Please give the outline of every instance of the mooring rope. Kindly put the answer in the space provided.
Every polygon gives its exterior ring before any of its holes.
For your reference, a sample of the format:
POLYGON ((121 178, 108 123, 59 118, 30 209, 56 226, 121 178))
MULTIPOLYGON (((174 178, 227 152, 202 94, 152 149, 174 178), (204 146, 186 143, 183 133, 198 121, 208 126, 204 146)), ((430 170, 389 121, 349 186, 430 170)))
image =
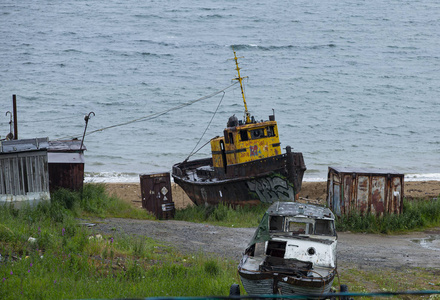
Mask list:
MULTIPOLYGON (((189 106, 193 104, 213 97, 223 92, 223 93, 228 89, 238 83, 234 81, 234 83, 224 88, 209 95, 181 104, 163 111, 145 116, 125 122, 117 124, 112 125, 91 131, 85 134, 85 136, 91 135, 91 134, 113 128, 127 125, 138 122, 154 119, 158 117, 173 111, 189 106)), ((81 135, 77 135, 73 136, 66 137, 56 139, 61 140, 70 138, 71 139, 79 137, 81 135)))

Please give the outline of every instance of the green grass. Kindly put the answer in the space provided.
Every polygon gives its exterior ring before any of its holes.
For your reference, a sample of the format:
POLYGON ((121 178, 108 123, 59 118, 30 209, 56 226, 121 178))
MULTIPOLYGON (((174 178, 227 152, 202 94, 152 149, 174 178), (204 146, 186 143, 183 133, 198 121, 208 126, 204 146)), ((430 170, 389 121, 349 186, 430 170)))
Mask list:
POLYGON ((208 223, 213 225, 229 227, 257 227, 263 215, 270 205, 266 204, 262 204, 254 206, 239 206, 234 208, 229 205, 224 204, 220 204, 216 207, 193 206, 182 210, 176 210, 175 219, 178 220, 201 223, 208 223))
MULTIPOLYGON (((358 293, 383 292, 419 291, 424 290, 440 290, 440 281, 439 277, 440 273, 438 269, 425 269, 421 268, 407 269, 385 269, 379 270, 375 269, 343 268, 339 267, 339 276, 335 279, 334 286, 341 284, 346 284, 349 288, 349 292, 358 293)), ((395 299, 440 299, 440 294, 428 296, 414 296, 402 295, 392 298, 395 299)), ((354 299, 372 299, 367 297, 360 297, 354 299)))
POLYGON ((41 203, 35 207, 24 207, 19 210, 7 205, 0 208, 0 299, 16 299, 20 298, 41 299, 85 298, 127 298, 138 297, 228 295, 230 284, 238 282, 235 262, 199 254, 189 256, 182 254, 151 239, 126 236, 116 236, 110 237, 97 235, 87 228, 79 224, 76 218, 91 216, 108 217, 153 218, 146 211, 135 208, 114 197, 108 197, 103 185, 87 184, 81 193, 74 193, 64 190, 58 191, 52 195, 50 203, 41 203))
MULTIPOLYGON (((97 217, 122 217, 142 219, 153 219, 152 215, 143 210, 135 208, 121 200, 107 195, 103 185, 87 184, 81 193, 73 193, 62 189, 53 194, 50 203, 41 203, 35 207, 24 207, 19 210, 7 205, 0 208, 0 299, 29 298, 34 299, 95 298, 136 298, 172 296, 227 296, 231 284, 240 282, 237 276, 237 262, 207 255, 202 253, 191 255, 181 253, 152 239, 126 236, 100 236, 78 223, 78 218, 97 217)), ((388 290, 395 291, 399 290, 440 289, 439 271, 420 269, 400 271, 396 270, 358 270, 347 266, 339 271, 341 282, 349 285, 350 291, 360 292, 388 290)), ((347 219, 347 224, 354 224, 363 231, 377 232, 388 232, 387 228, 408 230, 425 226, 437 226, 439 222, 439 203, 434 201, 405 202, 404 214, 398 217, 394 216, 379 218, 369 216, 347 219)), ((256 227, 268 205, 233 209, 224 204, 214 208, 193 207, 176 212, 176 219, 233 227, 256 227)))
POLYGON ((356 213, 341 217, 337 219, 336 225, 337 231, 369 232, 367 233, 393 233, 404 232, 423 229, 440 226, 440 196, 439 198, 428 200, 415 200, 411 201, 405 200, 402 214, 398 215, 394 214, 386 214, 382 216, 376 216, 371 214, 363 215, 356 213))

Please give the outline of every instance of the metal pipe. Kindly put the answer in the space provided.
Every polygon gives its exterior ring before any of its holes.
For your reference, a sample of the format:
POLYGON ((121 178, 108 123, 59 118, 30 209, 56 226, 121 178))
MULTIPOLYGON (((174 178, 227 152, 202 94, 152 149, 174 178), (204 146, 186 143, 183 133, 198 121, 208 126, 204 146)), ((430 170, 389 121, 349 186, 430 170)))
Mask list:
POLYGON ((16 100, 16 96, 17 95, 13 94, 13 110, 14 128, 14 139, 17 140, 18 138, 18 134, 17 117, 17 113, 16 100))
POLYGON ((92 113, 94 117, 95 115, 95 113, 94 112, 90 112, 89 114, 84 117, 85 123, 85 127, 82 139, 80 149, 79 149, 81 152, 83 144, 85 135, 86 133, 86 131, 89 119, 90 119, 90 116, 92 113))

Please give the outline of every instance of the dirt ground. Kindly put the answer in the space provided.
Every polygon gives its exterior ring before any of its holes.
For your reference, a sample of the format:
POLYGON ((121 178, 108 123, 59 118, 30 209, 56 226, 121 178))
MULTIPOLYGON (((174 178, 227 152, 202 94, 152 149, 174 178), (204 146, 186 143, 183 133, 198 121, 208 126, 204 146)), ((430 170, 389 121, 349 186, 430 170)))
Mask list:
MULTIPOLYGON (((348 232, 339 232, 337 255, 339 269, 356 267, 362 269, 386 269, 435 268, 440 269, 440 228, 429 230, 429 231, 398 235, 356 234, 348 232)), ((98 232, 113 235, 128 234, 146 236, 153 238, 177 247, 180 251, 193 252, 200 252, 223 256, 238 260, 254 232, 254 228, 228 228, 173 220, 161 221, 132 220, 124 219, 106 219, 104 220, 97 220, 94 229, 98 232)), ((405 182, 405 198, 432 198, 440 195, 440 181, 424 182, 405 182)), ((131 184, 107 184, 107 188, 110 193, 132 203, 136 206, 141 207, 141 195, 139 183, 131 184)), ((314 199, 324 203, 326 196, 326 182, 304 182, 300 198, 314 199)), ((173 185, 172 189, 175 206, 180 209, 192 203, 178 186, 173 185)))

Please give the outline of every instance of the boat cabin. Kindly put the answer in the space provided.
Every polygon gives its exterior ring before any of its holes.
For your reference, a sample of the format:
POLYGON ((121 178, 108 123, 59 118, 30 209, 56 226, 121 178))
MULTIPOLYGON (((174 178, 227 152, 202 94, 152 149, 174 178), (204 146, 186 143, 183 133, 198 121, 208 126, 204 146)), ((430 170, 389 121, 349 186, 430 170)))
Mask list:
POLYGON ((280 155, 281 151, 277 125, 272 114, 269 121, 253 122, 246 124, 239 122, 235 116, 230 117, 223 137, 218 137, 211 140, 211 145, 213 164, 213 168, 224 168, 227 174, 227 166, 236 164, 245 163, 273 156, 280 155))

